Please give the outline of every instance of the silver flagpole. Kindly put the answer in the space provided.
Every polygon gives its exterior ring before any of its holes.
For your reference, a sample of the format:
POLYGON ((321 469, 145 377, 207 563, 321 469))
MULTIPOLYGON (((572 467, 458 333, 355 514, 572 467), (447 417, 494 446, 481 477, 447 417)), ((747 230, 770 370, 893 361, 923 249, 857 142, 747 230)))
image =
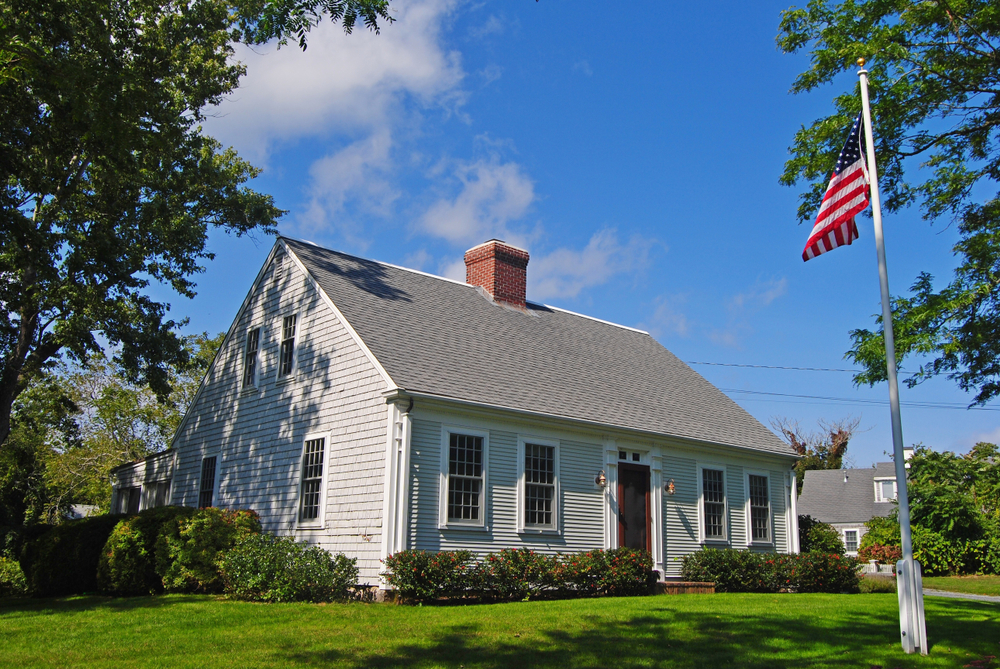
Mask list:
POLYGON ((867 72, 864 68, 865 58, 859 58, 857 63, 862 69, 858 72, 862 97, 868 167, 871 186, 871 198, 879 271, 887 371, 890 401, 894 460, 897 486, 898 514, 901 537, 902 559, 897 564, 897 585, 900 609, 900 631, 903 650, 907 653, 918 651, 925 656, 928 652, 925 625, 920 565, 913 558, 904 454, 899 401, 892 318, 883 233, 868 88, 867 72))

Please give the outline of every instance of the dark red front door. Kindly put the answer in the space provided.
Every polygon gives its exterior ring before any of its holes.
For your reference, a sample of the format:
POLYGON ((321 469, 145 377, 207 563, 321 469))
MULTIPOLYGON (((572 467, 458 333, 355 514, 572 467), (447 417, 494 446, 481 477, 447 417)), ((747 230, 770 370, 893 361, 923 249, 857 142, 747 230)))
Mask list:
POLYGON ((650 470, 648 466, 623 463, 619 463, 618 468, 619 546, 640 549, 651 550, 650 515, 650 470))

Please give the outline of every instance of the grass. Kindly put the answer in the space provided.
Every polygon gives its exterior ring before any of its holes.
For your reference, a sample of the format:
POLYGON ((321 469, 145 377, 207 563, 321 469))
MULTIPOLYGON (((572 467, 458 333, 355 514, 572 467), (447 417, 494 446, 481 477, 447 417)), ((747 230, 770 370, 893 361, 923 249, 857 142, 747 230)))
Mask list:
POLYGON ((935 589, 953 592, 969 593, 974 594, 1000 596, 1000 576, 993 575, 989 576, 959 576, 937 577, 923 577, 923 584, 925 588, 935 589))
POLYGON ((906 656, 899 649, 896 595, 755 595, 719 594, 537 602, 479 606, 417 607, 390 605, 258 605, 201 596, 171 596, 119 599, 92 597, 44 600, 0 600, 0 666, 9 667, 266 667, 491 667, 753 667, 929 667, 998 666, 985 657, 1000 655, 1000 606, 967 600, 926 598, 930 657, 906 656))

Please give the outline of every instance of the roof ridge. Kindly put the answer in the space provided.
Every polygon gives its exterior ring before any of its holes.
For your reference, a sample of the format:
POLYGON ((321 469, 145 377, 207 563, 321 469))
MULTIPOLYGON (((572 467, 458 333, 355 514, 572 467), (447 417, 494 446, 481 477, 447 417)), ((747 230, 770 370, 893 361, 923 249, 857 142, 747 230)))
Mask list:
MULTIPOLYGON (((284 235, 279 235, 279 237, 313 246, 328 251, 352 258, 371 262, 420 275, 453 283, 467 288, 476 289, 477 287, 465 282, 407 267, 379 260, 361 257, 325 247, 308 240, 294 238, 284 235)), ((527 304, 558 311, 604 324, 649 336, 649 332, 573 311, 534 301, 526 300, 527 304)))

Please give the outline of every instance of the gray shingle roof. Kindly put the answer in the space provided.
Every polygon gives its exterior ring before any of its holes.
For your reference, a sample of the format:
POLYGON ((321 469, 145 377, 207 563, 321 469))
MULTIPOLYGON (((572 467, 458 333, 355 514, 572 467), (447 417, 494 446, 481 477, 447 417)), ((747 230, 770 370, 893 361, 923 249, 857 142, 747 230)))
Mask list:
POLYGON ((829 523, 862 523, 876 516, 888 516, 895 506, 892 502, 875 502, 874 481, 876 477, 895 477, 894 463, 877 463, 875 468, 806 471, 802 491, 797 504, 798 514, 809 515, 818 520, 829 523), (846 484, 844 480, 845 473, 848 478, 846 484))
POLYGON ((287 243, 396 383, 407 390, 475 402, 590 421, 613 426, 791 455, 792 449, 711 384, 678 359, 647 334, 530 302, 526 312, 496 305, 474 287, 334 251, 286 238, 287 243))

